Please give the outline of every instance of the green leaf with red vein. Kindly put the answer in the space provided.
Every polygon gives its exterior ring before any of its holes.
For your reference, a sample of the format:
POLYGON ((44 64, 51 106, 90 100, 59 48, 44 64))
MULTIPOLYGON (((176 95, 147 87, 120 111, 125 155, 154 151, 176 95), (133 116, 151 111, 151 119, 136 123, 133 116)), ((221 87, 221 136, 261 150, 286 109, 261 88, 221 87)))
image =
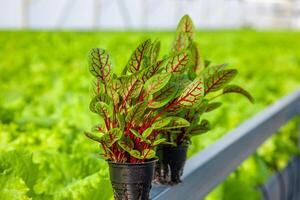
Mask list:
POLYGON ((183 50, 187 48, 188 47, 191 40, 193 40, 195 32, 195 28, 191 19, 188 15, 184 15, 186 16, 183 16, 178 24, 176 31, 176 35, 172 45, 172 51, 178 52, 183 50))
POLYGON ((143 58, 144 60, 147 53, 148 55, 148 52, 151 46, 151 40, 149 39, 140 44, 132 54, 130 58, 126 67, 125 67, 129 72, 134 73, 139 71, 142 67, 143 63, 143 58))
POLYGON ((227 64, 220 64, 211 66, 205 68, 201 73, 205 79, 211 78, 209 77, 220 71, 225 70, 225 69, 227 66, 227 64))
POLYGON ((190 44, 190 40, 187 34, 183 32, 178 32, 180 33, 177 33, 174 40, 172 44, 171 51, 173 52, 177 52, 177 53, 182 51, 188 48, 190 44))
POLYGON ((136 138, 143 139, 142 135, 136 130, 134 129, 130 129, 130 131, 136 138))
POLYGON ((118 124, 118 128, 119 127, 123 130, 126 124, 125 122, 125 118, 124 114, 118 113, 116 113, 116 119, 118 124))
POLYGON ((103 83, 100 78, 95 78, 92 83, 92 95, 94 96, 99 94, 105 92, 105 88, 103 83))
POLYGON ((171 121, 172 117, 165 117, 163 118, 162 118, 156 121, 151 125, 152 129, 160 129, 168 125, 171 121))
POLYGON ((147 129, 142 133, 142 137, 145 139, 146 139, 150 136, 153 131, 153 130, 151 127, 147 129))
POLYGON ((92 98, 91 103, 91 104, 95 104, 97 102, 104 102, 108 104, 111 102, 111 98, 106 94, 105 93, 101 93, 92 98))
POLYGON ((93 75, 97 78, 103 82, 110 80, 111 72, 112 68, 111 65, 110 56, 105 49, 97 48, 95 48, 91 50, 89 58, 89 69, 92 74, 93 75))
POLYGON ((153 94, 161 90, 169 81, 171 77, 171 74, 167 73, 160 73, 162 74, 157 74, 153 76, 145 82, 144 87, 147 94, 153 94))
POLYGON ((201 70, 203 69, 204 63, 201 56, 200 51, 200 49, 197 43, 195 42, 193 42, 190 47, 191 51, 191 66, 189 70, 189 77, 193 80, 196 76, 200 74, 201 70))
POLYGON ((200 100, 201 100, 204 94, 204 89, 203 82, 202 78, 198 77, 193 82, 189 84, 178 98, 177 97, 176 104, 183 106, 190 107, 192 106, 200 100))
POLYGON ((172 77, 170 82, 174 83, 174 85, 175 83, 178 89, 178 93, 177 91, 176 97, 178 97, 189 84, 193 83, 192 82, 189 78, 188 75, 184 74, 175 74, 177 75, 172 77))
POLYGON ((209 121, 204 119, 204 120, 201 121, 200 125, 197 125, 193 127, 189 130, 189 133, 194 136, 195 135, 199 135, 205 133, 211 129, 209 121))
POLYGON ((142 157, 145 159, 150 159, 155 157, 156 156, 156 152, 152 149, 144 149, 142 153, 142 157))
POLYGON ((134 149, 130 151, 129 150, 129 154, 133 157, 138 159, 142 159, 143 158, 140 151, 134 149))
POLYGON ((102 116, 109 116, 111 113, 112 112, 110 104, 111 103, 111 99, 108 95, 101 93, 100 94, 94 97, 91 101, 89 107, 91 111, 102 116))
POLYGON ((167 64, 166 65, 166 71, 172 73, 183 73, 187 70, 188 70, 191 65, 191 52, 189 51, 184 51, 180 53, 172 56, 169 59, 167 64))
POLYGON ((232 93, 236 93, 240 94, 244 96, 252 103, 254 103, 254 99, 249 92, 239 86, 235 85, 227 85, 223 90, 223 94, 232 93))
POLYGON ((202 100, 193 105, 192 109, 188 108, 188 111, 186 115, 189 122, 192 124, 198 123, 199 119, 199 115, 200 116, 206 111, 208 104, 208 100, 204 99, 202 99, 202 100))
POLYGON ((140 140, 148 144, 151 144, 151 141, 145 137, 144 136, 144 132, 147 131, 146 133, 150 131, 149 135, 150 133, 151 135, 152 130, 149 129, 149 128, 143 132, 143 134, 141 134, 137 131, 133 129, 130 129, 131 133, 137 138, 142 139, 140 140))
POLYGON ((197 114, 197 115, 201 115, 202 114, 206 111, 208 104, 208 100, 204 99, 202 101, 194 105, 194 107, 193 107, 195 111, 197 114))
POLYGON ((205 80, 205 93, 208 94, 206 93, 217 91, 221 89, 235 77, 237 73, 237 70, 235 69, 230 69, 228 70, 224 70, 218 71, 211 75, 206 79, 205 80))
POLYGON ((107 104, 103 102, 97 102, 94 104, 90 104, 90 110, 95 113, 100 115, 101 117, 108 118, 112 116, 113 110, 112 106, 107 104))
POLYGON ((94 126, 93 126, 91 130, 93 131, 91 132, 105 132, 107 130, 104 123, 100 123, 98 124, 94 126))
POLYGON ((125 151, 129 153, 134 147, 134 144, 132 140, 128 137, 123 136, 122 139, 117 141, 118 145, 125 151))
POLYGON ((142 120, 143 119, 142 117, 147 107, 147 103, 143 102, 139 102, 141 103, 138 103, 130 109, 125 119, 126 123, 129 124, 134 125, 132 126, 139 124, 142 120))
POLYGON ((187 34, 190 39, 193 39, 194 37, 195 31, 195 27, 192 20, 188 15, 184 15, 181 19, 177 27, 176 32, 183 32, 187 34))
POLYGON ((108 95, 112 100, 114 107, 117 108, 120 98, 119 99, 119 94, 122 87, 121 82, 119 79, 115 78, 113 78, 109 83, 107 89, 107 93, 108 95))
POLYGON ((91 139, 92 140, 99 142, 101 142, 105 141, 104 138, 105 138, 104 135, 106 134, 99 132, 92 132, 94 133, 90 132, 84 132, 85 136, 91 139))
POLYGON ((113 128, 115 129, 111 129, 109 132, 110 136, 110 142, 108 143, 108 147, 111 147, 112 145, 123 137, 123 131, 122 133, 121 129, 117 128, 113 128))
POLYGON ((155 146, 160 145, 158 144, 165 143, 166 142, 166 138, 161 138, 156 140, 155 140, 152 145, 155 146))
POLYGON ((160 41, 156 41, 152 43, 150 51, 150 65, 151 65, 157 62, 158 56, 159 56, 160 48, 161 44, 160 46, 160 41))
POLYGON ((171 100, 174 98, 177 93, 178 89, 177 85, 173 83, 169 82, 166 86, 159 91, 155 93, 154 93, 152 98, 148 104, 148 107, 153 108, 159 108, 165 105, 171 100))
POLYGON ((184 127, 188 127, 190 124, 186 119, 179 117, 167 117, 170 118, 170 122, 165 126, 159 129, 165 130, 168 129, 175 129, 184 127))
POLYGON ((143 82, 144 83, 150 78, 153 76, 157 73, 161 71, 167 60, 166 58, 161 60, 160 60, 156 62, 144 69, 141 73, 141 78, 140 78, 143 82))
POLYGON ((206 109, 205 112, 210 112, 218 108, 223 104, 219 102, 212 102, 214 103, 210 103, 208 104, 206 109))
POLYGON ((123 101, 124 103, 131 99, 132 99, 138 96, 140 91, 142 87, 142 82, 141 82, 136 74, 132 74, 132 75, 123 76, 119 78, 120 83, 121 85, 119 90, 118 90, 121 97, 123 97, 123 101))

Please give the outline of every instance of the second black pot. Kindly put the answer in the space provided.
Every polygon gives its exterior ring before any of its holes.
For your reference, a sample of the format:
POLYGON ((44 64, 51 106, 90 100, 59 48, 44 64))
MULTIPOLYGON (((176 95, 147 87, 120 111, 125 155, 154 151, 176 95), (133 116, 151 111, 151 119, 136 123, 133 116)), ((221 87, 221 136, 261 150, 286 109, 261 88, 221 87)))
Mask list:
POLYGON ((168 145, 159 145, 157 148, 157 155, 159 159, 159 160, 156 165, 155 174, 155 183, 167 185, 173 185, 177 184, 181 182, 181 176, 182 176, 185 163, 187 155, 187 152, 189 144, 188 143, 184 143, 184 144, 176 146, 168 145))
POLYGON ((154 170, 157 159, 155 160, 138 164, 124 163, 126 164, 109 162, 110 181, 111 180, 115 200, 149 200, 149 194, 151 187, 151 183, 153 179, 154 175, 154 170))

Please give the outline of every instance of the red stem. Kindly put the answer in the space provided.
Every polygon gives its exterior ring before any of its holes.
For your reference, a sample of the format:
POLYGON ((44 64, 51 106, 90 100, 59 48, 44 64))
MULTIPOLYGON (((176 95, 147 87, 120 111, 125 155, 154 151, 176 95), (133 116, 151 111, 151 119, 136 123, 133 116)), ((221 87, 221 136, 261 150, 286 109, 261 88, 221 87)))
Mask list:
POLYGON ((159 113, 149 122, 147 123, 143 129, 144 130, 145 130, 151 126, 159 117, 170 109, 175 105, 178 103, 176 102, 178 101, 174 100, 172 102, 159 113))

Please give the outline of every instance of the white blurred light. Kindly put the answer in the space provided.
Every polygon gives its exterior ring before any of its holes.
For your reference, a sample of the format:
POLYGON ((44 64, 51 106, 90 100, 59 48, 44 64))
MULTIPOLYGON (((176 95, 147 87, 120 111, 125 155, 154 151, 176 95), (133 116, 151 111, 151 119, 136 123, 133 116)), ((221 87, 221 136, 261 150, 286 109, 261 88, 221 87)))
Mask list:
POLYGON ((300 0, 197 0, 0 0, 0 28, 42 28, 55 29, 59 28, 82 29, 116 29, 120 30, 129 29, 172 29, 183 14, 190 14, 198 28, 235 28, 240 27, 269 28, 296 28, 300 27, 300 0))

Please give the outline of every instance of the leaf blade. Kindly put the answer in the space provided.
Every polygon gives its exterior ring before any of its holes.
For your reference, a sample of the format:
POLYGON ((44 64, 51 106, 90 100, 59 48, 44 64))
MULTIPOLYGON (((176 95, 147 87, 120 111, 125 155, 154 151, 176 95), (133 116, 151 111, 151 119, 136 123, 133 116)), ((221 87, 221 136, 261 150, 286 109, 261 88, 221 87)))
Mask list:
POLYGON ((157 74, 152 77, 145 82, 144 87, 146 91, 146 93, 151 94, 155 94, 153 93, 157 92, 163 88, 169 81, 171 77, 171 74, 165 73, 161 73, 163 74, 157 74))
POLYGON ((176 101, 176 103, 182 106, 186 106, 188 107, 192 106, 203 97, 204 93, 203 81, 202 78, 198 77, 200 78, 196 78, 193 82, 189 84, 178 98, 176 101))
POLYGON ((235 85, 230 85, 226 86, 223 90, 223 94, 232 93, 236 93, 240 94, 244 96, 252 103, 256 102, 255 101, 251 94, 247 91, 239 86, 235 85))
POLYGON ((235 69, 231 69, 227 70, 224 70, 218 71, 213 74, 206 79, 205 80, 205 93, 213 92, 217 91, 221 89, 234 78, 237 74, 237 70, 235 69))
POLYGON ((151 45, 151 41, 152 40, 148 39, 146 40, 140 44, 132 54, 128 62, 128 63, 125 68, 126 69, 130 72, 133 73, 137 72, 141 69, 143 61, 144 58, 145 60, 145 55, 147 54, 149 49, 150 49, 151 45))
POLYGON ((180 117, 170 117, 171 119, 167 126, 165 126, 161 128, 162 130, 173 129, 178 128, 187 127, 191 124, 185 119, 180 117))
POLYGON ((170 57, 168 62, 166 65, 166 72, 173 73, 183 73, 187 70, 188 70, 191 65, 191 53, 188 49, 188 51, 184 51, 180 53, 173 55, 170 57))
POLYGON ((206 110, 205 108, 205 112, 210 112, 218 108, 223 104, 219 102, 212 102, 214 103, 210 103, 208 104, 206 110))
POLYGON ((104 140, 104 133, 99 133, 102 135, 99 135, 99 136, 90 132, 86 132, 86 130, 84 133, 86 137, 87 137, 92 140, 99 142, 103 142, 104 140))
POLYGON ((94 48, 90 51, 89 56, 89 69, 92 75, 93 75, 97 78, 103 82, 110 80, 111 73, 112 69, 112 65, 110 60, 110 56, 106 50, 101 48, 94 48))
POLYGON ((142 153, 142 157, 145 159, 150 159, 155 157, 156 156, 156 152, 152 149, 144 149, 142 153))
POLYGON ((141 102, 137 104, 130 109, 125 119, 126 123, 134 125, 138 124, 142 119, 142 116, 146 109, 147 105, 145 102, 141 102))
POLYGON ((153 108, 159 108, 165 105, 172 99, 176 96, 178 89, 177 85, 173 83, 169 83, 161 90, 153 94, 153 97, 148 104, 148 107, 153 108))
POLYGON ((211 129, 209 121, 204 119, 205 120, 202 120, 200 124, 193 127, 191 127, 191 129, 189 131, 190 134, 193 135, 199 135, 205 133, 211 129))
POLYGON ((189 76, 192 80, 193 79, 198 75, 199 75, 201 71, 204 67, 204 63, 201 55, 199 46, 196 42, 192 42, 191 47, 190 45, 191 53, 191 60, 192 64, 189 70, 189 76))

